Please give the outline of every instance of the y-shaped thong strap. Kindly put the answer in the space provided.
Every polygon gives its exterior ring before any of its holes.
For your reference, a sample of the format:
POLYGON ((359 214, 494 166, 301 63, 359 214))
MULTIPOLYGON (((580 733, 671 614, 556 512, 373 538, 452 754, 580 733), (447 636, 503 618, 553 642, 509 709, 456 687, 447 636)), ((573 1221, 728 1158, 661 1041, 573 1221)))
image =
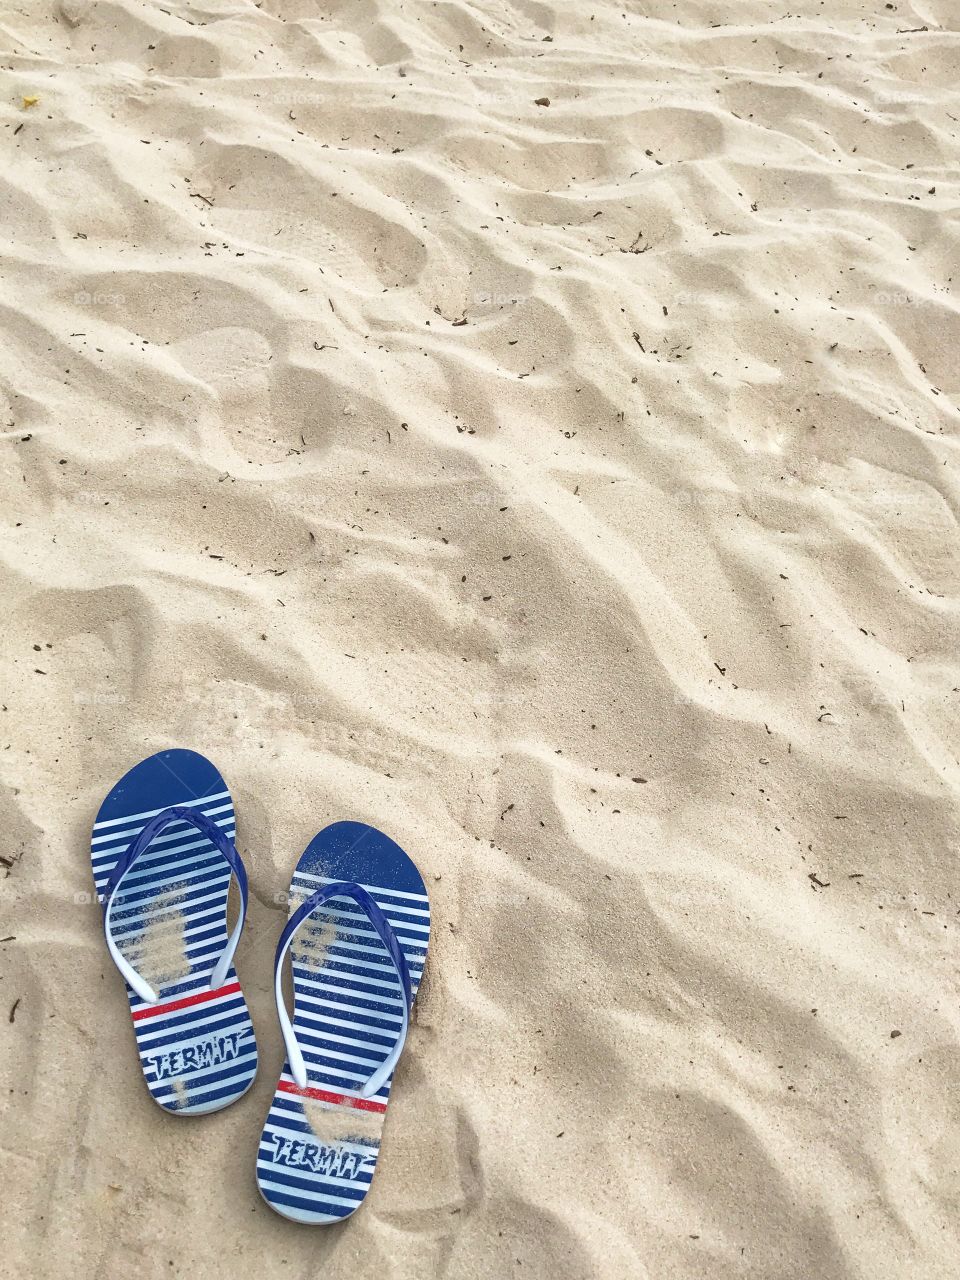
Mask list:
POLYGON ((247 909, 248 891, 246 871, 236 848, 215 822, 202 812, 186 806, 173 806, 161 812, 146 824, 118 860, 110 875, 103 894, 105 935, 109 951, 117 967, 127 982, 142 1000, 148 1003, 158 1003, 159 995, 133 968, 118 950, 111 931, 111 914, 122 881, 140 856, 157 836, 168 826, 180 820, 189 823, 209 839, 224 857, 237 881, 241 899, 239 917, 210 979, 210 989, 214 990, 221 986, 230 967, 242 930, 247 909))
POLYGON ((359 1097, 368 1098, 378 1093, 392 1072, 400 1056, 408 1029, 412 1000, 411 983, 405 954, 389 921, 371 895, 360 885, 350 882, 336 882, 321 888, 304 901, 290 917, 280 937, 275 957, 275 993, 279 1019, 284 1038, 291 1073, 298 1086, 305 1089, 308 1084, 307 1067, 286 1009, 281 988, 282 966, 287 951, 298 929, 317 908, 333 897, 350 896, 365 912, 387 951, 398 975, 403 996, 402 1025, 395 1045, 382 1064, 359 1089, 359 1097))

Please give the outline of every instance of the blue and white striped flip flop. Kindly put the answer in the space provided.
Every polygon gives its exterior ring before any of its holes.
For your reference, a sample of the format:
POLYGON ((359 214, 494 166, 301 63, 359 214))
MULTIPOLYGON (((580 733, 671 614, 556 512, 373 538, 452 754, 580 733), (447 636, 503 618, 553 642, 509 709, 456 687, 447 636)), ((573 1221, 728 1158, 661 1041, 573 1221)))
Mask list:
POLYGON ((361 823, 340 822, 326 828, 309 844, 292 877, 290 915, 279 940, 275 963, 275 995, 287 1056, 259 1143, 257 1181, 265 1201, 283 1216, 304 1224, 336 1223, 356 1211, 368 1191, 376 1165, 393 1072, 405 1040, 413 1001, 423 972, 429 936, 429 903, 423 879, 409 856, 387 836, 361 823), (280 984, 287 949, 291 952, 295 1011, 290 1022, 280 984))
POLYGON ((126 983, 139 1055, 148 1089, 160 1107, 182 1116, 219 1111, 242 1096, 252 1084, 257 1069, 257 1051, 251 1019, 232 962, 247 910, 247 877, 235 845, 235 814, 226 783, 211 762, 190 750, 167 750, 145 760, 126 773, 104 800, 94 824, 92 843, 93 875, 104 913, 106 944, 126 983), (236 877, 240 892, 239 918, 227 937, 227 901, 231 877, 236 877))

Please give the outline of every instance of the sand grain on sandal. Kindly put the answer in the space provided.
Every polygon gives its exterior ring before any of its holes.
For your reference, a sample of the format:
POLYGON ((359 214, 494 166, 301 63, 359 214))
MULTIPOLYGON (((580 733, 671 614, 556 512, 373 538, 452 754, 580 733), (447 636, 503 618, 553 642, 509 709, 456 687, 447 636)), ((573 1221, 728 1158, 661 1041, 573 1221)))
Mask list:
POLYGON ((183 979, 191 973, 192 967, 186 952, 186 922, 184 913, 176 906, 184 900, 184 886, 175 886, 160 893, 151 904, 151 910, 164 912, 150 920, 137 940, 129 961, 140 975, 155 988, 183 979))

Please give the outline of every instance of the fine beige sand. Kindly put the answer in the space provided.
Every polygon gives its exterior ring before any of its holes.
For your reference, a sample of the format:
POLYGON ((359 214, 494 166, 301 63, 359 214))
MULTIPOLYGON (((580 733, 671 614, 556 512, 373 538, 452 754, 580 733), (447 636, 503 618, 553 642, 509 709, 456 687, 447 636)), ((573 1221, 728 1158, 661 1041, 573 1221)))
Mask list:
POLYGON ((960 1246, 960 1006, 957 987, 960 571, 958 526, 960 10, 954 0, 663 0, 11 0, 0 13, 3 611, 0 1083, 3 1093, 2 1277, 344 1280, 818 1280, 955 1277, 960 1246), (422 867, 435 907, 432 951, 368 1202, 343 1228, 301 1229, 270 1212, 254 1185, 254 1150, 282 1057, 270 981, 291 869, 310 836, 341 817, 371 822, 395 837, 422 867), (237 960, 262 1046, 258 1082, 237 1106, 208 1119, 171 1119, 145 1091, 121 983, 104 948, 89 868, 89 827, 104 793, 138 758, 173 745, 209 754, 232 786, 255 899, 237 960))

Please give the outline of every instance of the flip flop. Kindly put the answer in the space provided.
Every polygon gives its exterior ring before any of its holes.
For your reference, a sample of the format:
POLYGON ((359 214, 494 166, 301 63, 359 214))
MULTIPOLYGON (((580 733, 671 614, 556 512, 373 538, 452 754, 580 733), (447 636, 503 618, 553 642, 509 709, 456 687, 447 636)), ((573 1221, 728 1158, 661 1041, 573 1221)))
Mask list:
POLYGON ((338 822, 316 836, 302 856, 291 880, 290 915, 279 940, 275 962, 275 995, 287 1056, 261 1137, 257 1163, 257 1181, 264 1200, 280 1214, 299 1223, 338 1223, 357 1209, 367 1193, 375 1169, 393 1072, 403 1046, 426 957, 430 918, 426 887, 414 863, 398 845, 374 828, 355 822, 338 822), (283 961, 291 949, 295 1014, 290 1022, 281 990, 283 961))
POLYGON ((257 1069, 257 1051, 251 1019, 232 962, 247 910, 247 877, 235 845, 235 816, 228 788, 216 768, 202 756, 189 750, 167 750, 144 760, 123 776, 102 803, 93 827, 92 856, 95 885, 104 911, 104 932, 111 957, 125 979, 140 1061, 149 1092, 161 1108, 179 1115, 196 1115, 220 1110, 240 1098, 252 1084, 257 1069), (230 881, 235 875, 240 891, 240 915, 228 939, 227 904, 230 881))

